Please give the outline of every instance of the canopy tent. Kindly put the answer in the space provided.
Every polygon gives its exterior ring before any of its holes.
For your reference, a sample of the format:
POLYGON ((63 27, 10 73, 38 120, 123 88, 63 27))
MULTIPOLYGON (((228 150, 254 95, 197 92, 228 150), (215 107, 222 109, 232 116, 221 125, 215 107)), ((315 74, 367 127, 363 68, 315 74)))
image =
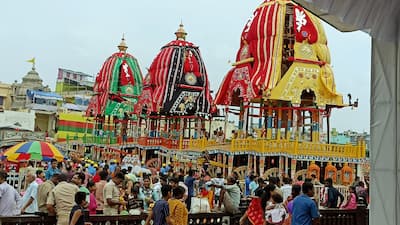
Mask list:
POLYGON ((339 30, 344 31, 364 30, 372 36, 371 73, 371 140, 370 161, 371 165, 370 176, 370 193, 371 199, 369 223, 374 224, 391 225, 400 224, 400 208, 398 202, 400 202, 400 125, 400 78, 400 36, 399 24, 400 6, 397 1, 391 0, 294 0, 339 30))

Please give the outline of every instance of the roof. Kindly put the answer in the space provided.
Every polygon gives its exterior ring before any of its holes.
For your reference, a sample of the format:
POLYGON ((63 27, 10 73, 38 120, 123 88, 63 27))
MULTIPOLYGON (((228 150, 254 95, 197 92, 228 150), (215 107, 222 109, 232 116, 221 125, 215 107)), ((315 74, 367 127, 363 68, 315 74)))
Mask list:
POLYGON ((88 106, 84 105, 79 105, 70 103, 66 103, 62 105, 62 107, 70 110, 79 111, 86 111, 86 110, 88 106))
POLYGON ((59 70, 63 71, 68 73, 75 74, 82 76, 89 77, 93 77, 93 76, 82 72, 70 70, 68 69, 59 68, 59 70))

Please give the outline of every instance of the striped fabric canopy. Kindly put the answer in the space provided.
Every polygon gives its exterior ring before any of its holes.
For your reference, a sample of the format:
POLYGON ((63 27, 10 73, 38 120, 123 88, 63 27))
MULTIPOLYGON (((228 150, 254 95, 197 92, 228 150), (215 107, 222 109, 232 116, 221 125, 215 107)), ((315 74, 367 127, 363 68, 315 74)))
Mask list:
POLYGON ((151 84, 150 80, 150 76, 151 75, 147 74, 144 80, 143 85, 143 90, 141 95, 138 100, 138 102, 135 106, 135 107, 134 111, 136 115, 146 114, 147 115, 151 114, 151 112, 156 112, 153 100, 153 87, 151 84))
POLYGON ((107 115, 122 117, 124 112, 130 113, 133 112, 133 107, 142 91, 142 81, 143 77, 136 58, 127 53, 119 52, 120 53, 115 53, 106 60, 96 78, 96 82, 94 88, 95 95, 92 97, 86 112, 86 116, 107 115), (123 85, 122 83, 125 78, 124 71, 128 71, 128 76, 132 76, 133 80, 130 82, 123 85))
POLYGON ((252 70, 251 82, 253 90, 254 97, 260 97, 260 89, 266 90, 274 87, 279 80, 281 75, 281 68, 283 32, 285 19, 285 14, 286 6, 279 1, 275 1, 266 1, 254 11, 253 19, 248 22, 242 34, 242 38, 248 43, 251 56, 254 57, 254 64, 252 70))
MULTIPOLYGON (((204 63, 201 57, 199 49, 191 43, 184 40, 174 40, 163 47, 152 63, 149 70, 149 80, 151 89, 143 93, 139 100, 140 104, 144 104, 143 98, 147 98, 152 94, 152 105, 147 104, 147 107, 151 107, 154 113, 187 115, 194 114, 209 114, 210 112, 212 99, 210 93, 208 78, 204 63), (187 110, 185 102, 190 102, 192 110, 187 110)), ((138 109, 135 112, 142 111, 138 109)))
POLYGON ((282 40, 283 25, 285 21, 285 2, 272 0, 266 1, 255 10, 252 16, 245 25, 242 32, 240 47, 237 53, 236 62, 233 69, 228 72, 216 95, 214 103, 218 105, 226 105, 235 104, 235 98, 241 97, 245 102, 250 101, 255 98, 261 98, 262 91, 273 88, 279 80, 281 72, 282 40), (238 96, 232 93, 239 92, 238 96))

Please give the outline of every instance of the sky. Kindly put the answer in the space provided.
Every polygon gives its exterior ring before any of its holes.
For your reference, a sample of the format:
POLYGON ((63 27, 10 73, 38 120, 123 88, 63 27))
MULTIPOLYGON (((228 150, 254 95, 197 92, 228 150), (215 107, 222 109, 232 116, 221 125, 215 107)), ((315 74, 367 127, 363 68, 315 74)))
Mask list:
MULTIPOLYGON (((188 35, 186 39, 199 47, 206 66, 212 91, 216 92, 224 76, 231 67, 230 62, 234 61, 239 45, 241 31, 254 10, 262 1, 224 0, 179 0, 157 1, 153 0, 141 1, 124 0, 120 1, 93 0, 79 1, 65 1, 43 0, 38 1, 22 0, 0 2, 0 81, 6 83, 21 82, 24 75, 32 68, 26 60, 36 57, 36 70, 45 83, 54 91, 58 68, 63 68, 96 75, 107 58, 115 52, 123 34, 129 47, 128 52, 137 58, 143 74, 150 65, 162 46, 175 38, 174 33, 182 20, 188 35)), ((370 118, 370 76, 371 40, 368 34, 361 32, 342 33, 324 23, 331 55, 331 64, 334 70, 337 91, 343 94, 345 102, 349 102, 346 95, 351 92, 352 100, 359 98, 359 107, 354 110, 350 107, 333 111, 331 119, 331 127, 340 131, 351 130, 369 132, 370 118)))

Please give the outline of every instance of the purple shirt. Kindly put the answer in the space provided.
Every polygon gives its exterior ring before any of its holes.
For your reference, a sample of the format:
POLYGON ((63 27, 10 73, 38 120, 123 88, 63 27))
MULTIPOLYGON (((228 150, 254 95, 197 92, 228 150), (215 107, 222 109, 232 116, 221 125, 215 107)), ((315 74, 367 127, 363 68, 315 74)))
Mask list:
POLYGON ((287 205, 287 206, 288 211, 291 215, 293 211, 293 200, 291 200, 287 205))

